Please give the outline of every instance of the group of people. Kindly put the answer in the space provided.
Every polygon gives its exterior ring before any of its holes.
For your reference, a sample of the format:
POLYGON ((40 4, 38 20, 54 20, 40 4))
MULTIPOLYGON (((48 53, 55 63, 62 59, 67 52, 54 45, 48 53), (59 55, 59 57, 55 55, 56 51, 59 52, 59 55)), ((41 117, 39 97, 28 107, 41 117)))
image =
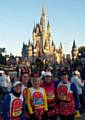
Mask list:
POLYGON ((5 93, 11 92, 10 91, 12 86, 11 82, 10 77, 7 71, 3 70, 5 71, 1 70, 0 71, 0 100, 4 98, 5 93))
MULTIPOLYGON (((78 113, 81 105, 80 102, 77 85, 75 83, 73 79, 69 80, 68 71, 64 70, 62 71, 61 75, 61 79, 57 80, 54 80, 51 71, 48 70, 44 72, 44 78, 45 79, 41 80, 40 74, 37 70, 33 73, 27 68, 26 67, 21 70, 21 78, 16 80, 13 82, 11 92, 10 92, 4 97, 3 106, 3 120, 57 120, 58 116, 60 119, 61 120, 74 120, 76 112, 77 113, 78 113)), ((81 86, 83 86, 83 83, 81 83, 81 86)))

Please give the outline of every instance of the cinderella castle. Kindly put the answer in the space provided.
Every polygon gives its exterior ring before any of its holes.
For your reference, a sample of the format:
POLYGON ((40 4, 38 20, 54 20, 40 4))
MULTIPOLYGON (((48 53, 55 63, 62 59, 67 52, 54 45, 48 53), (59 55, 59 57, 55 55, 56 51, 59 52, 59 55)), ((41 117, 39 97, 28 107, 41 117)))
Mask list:
POLYGON ((32 61, 38 59, 36 58, 40 58, 44 61, 49 60, 47 61, 53 62, 62 63, 64 59, 64 55, 65 56, 63 51, 64 51, 61 42, 58 48, 56 48, 56 44, 55 46, 53 39, 52 41, 52 36, 50 22, 48 21, 46 25, 46 14, 45 5, 43 2, 42 9, 42 14, 41 12, 40 22, 35 25, 34 26, 32 34, 32 39, 33 43, 32 41, 31 43, 29 39, 28 44, 23 43, 22 52, 22 58, 23 60, 27 59, 31 62, 34 62, 32 61))

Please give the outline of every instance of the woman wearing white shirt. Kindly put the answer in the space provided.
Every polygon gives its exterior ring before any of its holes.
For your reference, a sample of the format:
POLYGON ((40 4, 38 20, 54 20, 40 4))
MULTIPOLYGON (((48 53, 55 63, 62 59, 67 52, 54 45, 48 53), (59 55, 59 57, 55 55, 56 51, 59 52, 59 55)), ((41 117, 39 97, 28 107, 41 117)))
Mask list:
POLYGON ((81 79, 80 72, 76 70, 75 72, 74 70, 74 74, 72 78, 71 77, 71 82, 72 82, 76 85, 78 92, 80 103, 83 109, 85 109, 85 103, 83 98, 83 94, 82 90, 84 86, 84 84, 81 79))

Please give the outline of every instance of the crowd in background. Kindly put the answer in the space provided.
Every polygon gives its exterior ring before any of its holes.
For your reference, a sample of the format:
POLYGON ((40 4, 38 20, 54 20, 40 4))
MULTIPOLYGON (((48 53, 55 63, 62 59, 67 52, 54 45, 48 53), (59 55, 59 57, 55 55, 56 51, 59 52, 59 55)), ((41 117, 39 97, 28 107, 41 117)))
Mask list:
POLYGON ((3 70, 0 70, 0 100, 1 116, 0 120, 2 119, 3 120, 57 120, 58 116, 60 119, 61 120, 73 120, 76 118, 74 117, 79 117, 80 113, 85 112, 85 107, 84 88, 84 80, 82 80, 81 75, 81 74, 78 70, 72 71, 71 71, 63 66, 61 66, 59 70, 57 72, 56 79, 53 75, 53 69, 50 69, 50 67, 47 67, 39 71, 38 72, 36 68, 35 71, 33 71, 27 66, 25 66, 21 68, 20 73, 21 71, 21 76, 15 76, 15 78, 10 78, 10 76, 7 71, 3 70))

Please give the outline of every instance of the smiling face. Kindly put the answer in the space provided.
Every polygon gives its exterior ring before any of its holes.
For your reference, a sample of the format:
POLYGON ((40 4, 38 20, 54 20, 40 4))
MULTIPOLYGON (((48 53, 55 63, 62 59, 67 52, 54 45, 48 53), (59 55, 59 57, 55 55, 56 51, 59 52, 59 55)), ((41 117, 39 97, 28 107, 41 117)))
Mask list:
POLYGON ((21 88, 23 86, 20 84, 18 84, 14 87, 13 88, 16 93, 20 93, 21 92, 21 88))
POLYGON ((68 83, 68 74, 64 74, 63 76, 62 74, 62 79, 64 83, 68 83))
POLYGON ((45 81, 46 83, 50 83, 52 79, 52 77, 50 76, 45 76, 45 81))
POLYGON ((33 81, 33 87, 37 89, 40 87, 40 77, 35 77, 33 81))
POLYGON ((22 75, 22 82, 26 87, 28 84, 29 78, 29 74, 25 73, 22 75))

